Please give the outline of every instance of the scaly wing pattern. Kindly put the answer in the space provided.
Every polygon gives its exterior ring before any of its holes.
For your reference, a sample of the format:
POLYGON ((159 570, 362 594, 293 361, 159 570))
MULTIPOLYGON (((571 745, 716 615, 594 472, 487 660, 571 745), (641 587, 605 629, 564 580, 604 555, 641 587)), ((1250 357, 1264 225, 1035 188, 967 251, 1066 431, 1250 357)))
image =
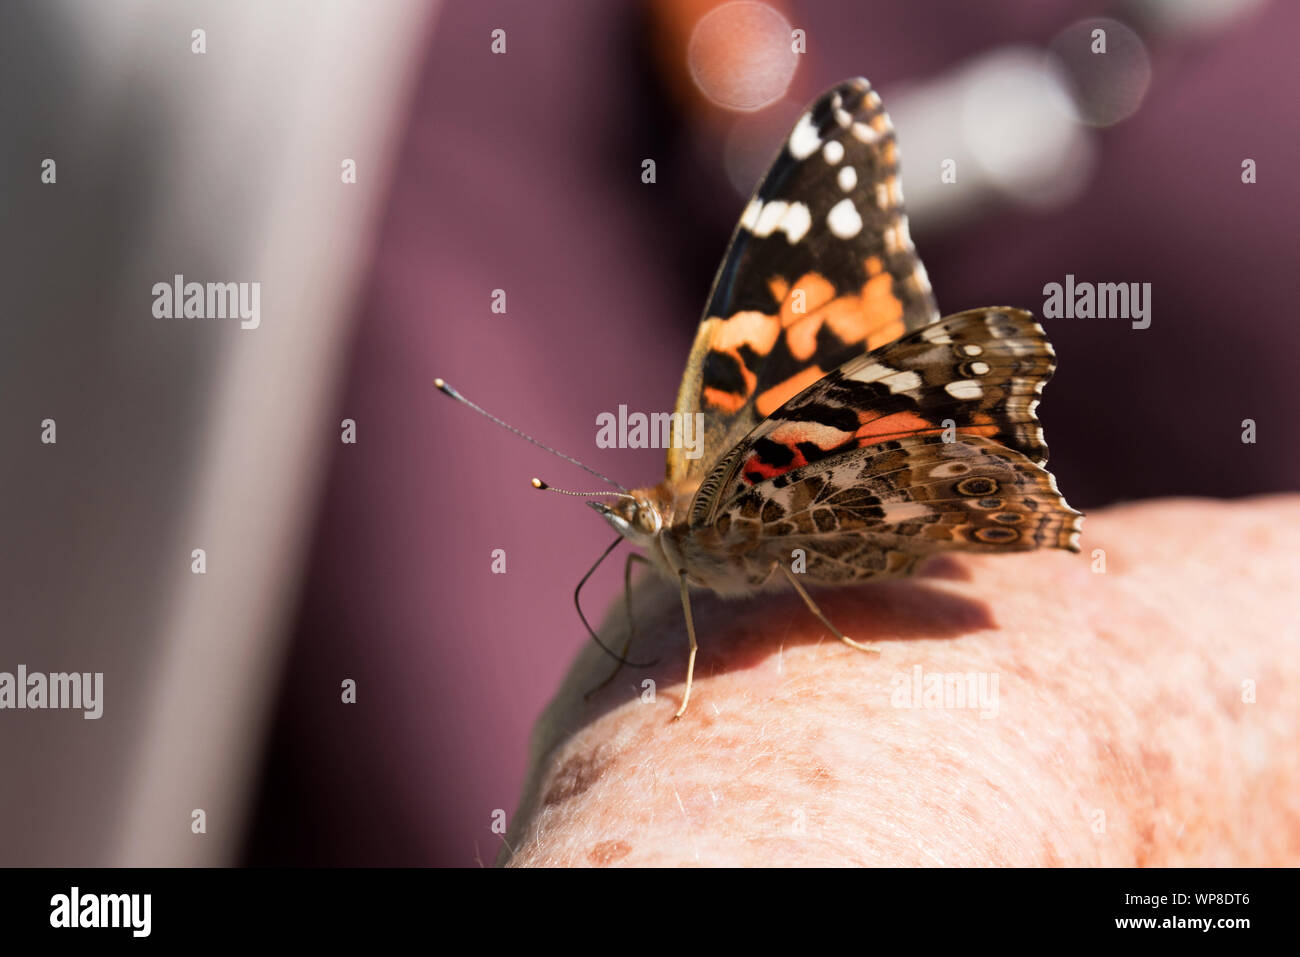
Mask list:
POLYGON ((920 560, 941 551, 1010 552, 1049 547, 1077 551, 1082 516, 1067 505, 1050 474, 1023 455, 979 434, 960 434, 951 443, 936 435, 913 435, 857 449, 792 471, 745 490, 722 506, 711 531, 725 550, 748 549, 747 562, 755 582, 761 581, 777 560, 789 564, 794 549, 803 549, 807 563, 802 576, 811 583, 842 584, 909 574, 920 560))
POLYGON ((750 432, 705 479, 695 497, 689 519, 691 526, 710 525, 721 506, 748 488, 800 468, 863 447, 914 436, 979 435, 1011 448, 1041 468, 1049 454, 1035 413, 1040 395, 1055 368, 1054 354, 1042 329, 1025 310, 990 307, 955 314, 842 365, 784 404, 750 432))
POLYGON ((914 249, 903 210, 896 142, 891 122, 866 79, 854 79, 830 88, 801 116, 742 215, 712 289, 679 392, 676 411, 705 414, 704 454, 692 460, 675 448, 668 455, 668 480, 676 482, 702 478, 716 461, 765 418, 806 387, 844 362, 939 318, 929 282, 914 249))

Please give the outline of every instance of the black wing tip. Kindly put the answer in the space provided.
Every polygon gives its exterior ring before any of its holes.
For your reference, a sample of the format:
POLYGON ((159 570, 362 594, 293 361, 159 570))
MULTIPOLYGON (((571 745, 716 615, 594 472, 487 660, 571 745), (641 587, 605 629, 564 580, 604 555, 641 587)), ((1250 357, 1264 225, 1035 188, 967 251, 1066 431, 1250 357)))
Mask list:
POLYGON ((880 98, 869 81, 865 77, 857 76, 842 80, 826 89, 811 102, 808 112, 819 118, 826 117, 836 108, 846 111, 855 118, 877 112, 883 109, 880 98))
POLYGON ((868 79, 860 75, 846 78, 825 89, 817 98, 818 102, 837 93, 851 92, 869 92, 874 88, 868 79))

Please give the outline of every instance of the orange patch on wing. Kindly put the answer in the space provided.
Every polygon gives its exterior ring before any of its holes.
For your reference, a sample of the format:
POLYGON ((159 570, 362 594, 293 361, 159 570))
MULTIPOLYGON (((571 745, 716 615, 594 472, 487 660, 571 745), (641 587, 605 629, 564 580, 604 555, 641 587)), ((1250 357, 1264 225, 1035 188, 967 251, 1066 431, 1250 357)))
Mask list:
MULTIPOLYGON (((852 294, 836 296, 833 285, 818 273, 808 273, 801 277, 791 289, 781 306, 781 321, 785 331, 787 346, 794 357, 801 360, 809 360, 816 354, 817 338, 823 326, 827 326, 844 342, 850 344, 863 342, 869 334, 873 320, 867 311, 860 296, 852 294), (802 291, 804 312, 795 311, 794 293, 802 291)), ((873 257, 867 263, 869 271, 877 273, 883 268, 878 258, 873 257)))
POLYGON ((886 441, 905 435, 923 432, 927 430, 943 431, 931 422, 916 413, 905 411, 882 416, 865 413, 863 423, 855 433, 856 438, 870 440, 867 444, 886 441))
POLYGON ((823 320, 840 339, 849 344, 863 342, 869 333, 869 327, 864 324, 863 300, 858 295, 844 295, 828 303, 822 311, 821 316, 823 320))
MULTIPOLYGON (((862 445, 873 445, 911 436, 943 434, 945 428, 913 412, 900 412, 882 416, 865 413, 861 427, 855 432, 855 436, 862 441, 862 445)), ((980 416, 974 425, 956 428, 957 433, 991 437, 997 433, 997 426, 986 416, 980 416)))
POLYGON ((892 342, 901 337, 906 330, 902 323, 898 321, 871 332, 867 340, 867 352, 892 342))
POLYGON ((823 305, 834 297, 834 286, 818 273, 807 273, 798 279, 785 297, 781 299, 780 315, 782 327, 788 328, 807 319, 816 313, 823 305), (796 312, 796 293, 803 292, 801 308, 796 312))
POLYGON ((902 320, 903 304, 893 292, 893 276, 882 272, 872 277, 864 284, 862 292, 863 310, 868 319, 869 326, 873 328, 902 320))
POLYGON ((793 376, 761 393, 756 400, 756 408, 761 416, 766 417, 803 390, 817 381, 826 373, 817 366, 812 364, 793 376))
POLYGON ((747 345, 760 355, 767 355, 774 345, 780 332, 779 325, 773 321, 773 317, 753 310, 740 312, 720 322, 709 343, 711 348, 721 352, 735 353, 741 345, 747 345))
POLYGON ((808 361, 816 354, 817 337, 823 325, 829 323, 837 335, 846 342, 852 343, 862 339, 860 303, 857 296, 835 296, 834 286, 818 273, 808 273, 798 279, 781 307, 781 322, 784 328, 787 346, 796 359, 808 361), (795 311, 795 293, 803 292, 803 311, 795 311))
POLYGON ((786 342, 791 353, 797 360, 806 361, 812 358, 816 350, 817 335, 824 321, 824 317, 817 315, 809 315, 796 325, 789 327, 786 331, 786 342))
POLYGON ((738 413, 757 386, 757 378, 740 355, 740 347, 746 346, 759 355, 769 354, 781 332, 776 317, 752 310, 737 313, 726 320, 719 320, 708 345, 711 350, 727 355, 734 359, 744 381, 744 393, 740 394, 707 386, 702 391, 702 399, 710 405, 726 414, 738 413))
POLYGON ((735 393, 727 392, 711 387, 705 387, 702 391, 702 398, 708 404, 728 414, 734 414, 739 411, 746 401, 747 397, 735 393))
POLYGON ((902 322, 903 312, 903 303, 893 292, 893 276, 882 272, 869 279, 863 286, 862 311, 866 319, 866 334, 868 350, 893 341, 902 335, 905 330, 902 322))
POLYGON ((789 283, 782 277, 778 276, 773 278, 769 282, 769 289, 773 297, 779 303, 783 303, 789 290, 789 283))

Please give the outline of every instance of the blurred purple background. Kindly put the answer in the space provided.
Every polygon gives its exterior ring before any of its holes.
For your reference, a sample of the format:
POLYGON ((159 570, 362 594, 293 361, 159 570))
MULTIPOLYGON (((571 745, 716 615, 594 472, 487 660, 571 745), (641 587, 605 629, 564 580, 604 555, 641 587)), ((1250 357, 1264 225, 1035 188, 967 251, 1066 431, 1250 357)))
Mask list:
MULTIPOLYGON (((1047 282, 1150 282, 1152 326, 1135 331, 1125 319, 1044 319, 1060 362, 1041 409, 1061 490, 1079 508, 1162 495, 1240 496, 1300 488, 1291 243, 1300 196, 1296 58, 1300 6, 1275 0, 770 2, 806 39, 805 53, 755 56, 756 34, 705 51, 713 83, 733 61, 784 95, 757 113, 726 112, 692 83, 687 40, 716 1, 280 0, 273 4, 147 0, 19 1, 0 5, 1 279, 8 307, 0 327, 0 672, 103 672, 104 714, 0 709, 0 865, 389 864, 474 865, 497 857, 493 813, 517 807, 531 726, 586 638, 572 609, 572 587, 613 536, 581 503, 530 489, 531 476, 586 490, 591 477, 494 427, 433 390, 438 375, 507 420, 631 486, 661 478, 663 452, 596 448, 598 413, 670 410, 708 287, 754 181, 807 102, 832 83, 863 74, 878 88, 897 128, 912 232, 944 312, 995 304, 1042 310, 1047 282), (193 280, 262 283, 261 326, 153 316, 151 287, 180 273, 193 280), (342 419, 356 420, 357 444, 340 443, 342 419), (1258 443, 1242 444, 1242 420, 1258 423, 1258 443), (1110 43, 1104 56, 1089 47, 1100 24, 1110 43), (340 702, 344 680, 357 681, 357 704, 340 702), (507 573, 492 574, 492 550, 505 549, 507 573), (45 419, 57 419, 58 443, 42 441, 45 419), (1244 159, 1256 161, 1258 183, 1242 183, 1244 159), (495 29, 506 30, 507 53, 491 52, 495 29), (656 183, 642 183, 643 160, 656 160, 656 183), (490 310, 495 289, 506 290, 506 314, 490 310)), ((583 594, 594 619, 621 589, 620 564, 610 561, 583 594)))
MULTIPOLYGON (((646 6, 587 2, 445 4, 423 58, 348 356, 345 390, 324 420, 357 419, 359 444, 334 448, 244 857, 250 863, 473 865, 496 856, 492 811, 514 812, 531 725, 585 638, 571 606, 572 586, 612 536, 581 504, 531 490, 530 476, 585 489, 590 478, 444 400, 430 385, 440 375, 495 413, 630 486, 659 480, 663 453, 596 449, 595 416, 605 410, 669 410, 706 292, 745 199, 729 184, 706 113, 687 120, 646 47, 646 6), (358 705, 339 707, 340 677, 358 679, 358 705), (490 55, 490 32, 507 29, 508 54, 490 55), (507 315, 490 311, 492 289, 507 290, 507 315), (491 574, 492 549, 507 551, 507 574, 491 574), (641 183, 641 160, 656 159, 657 184, 641 183)), ((766 148, 774 150, 787 119, 821 89, 847 76, 867 75, 899 122, 904 187, 938 171, 910 165, 908 128, 893 101, 996 49, 1023 43, 1041 49, 1083 16, 1116 15, 1145 37, 1152 82, 1132 118, 1088 133, 1094 160, 1078 195, 1049 209, 988 201, 975 216, 946 217, 941 203, 913 216, 912 232, 944 312, 1000 303, 1042 311, 1044 283, 1077 279, 1152 283, 1152 327, 1134 331, 1125 320, 1046 320, 1061 363, 1041 408, 1060 487, 1082 509, 1147 496, 1238 496, 1300 487, 1290 416, 1298 406, 1291 238, 1300 198, 1294 39, 1300 32, 1300 7, 1275 2, 1208 25, 1172 25, 1155 15, 1170 5, 1028 0, 983 4, 952 3, 792 3, 785 12, 809 42, 766 148), (1242 419, 1258 421, 1259 444, 1241 444, 1242 419), (1259 183, 1241 183, 1241 161, 1257 161, 1259 183)), ((618 564, 608 563, 583 597, 597 615, 619 588, 618 564)))

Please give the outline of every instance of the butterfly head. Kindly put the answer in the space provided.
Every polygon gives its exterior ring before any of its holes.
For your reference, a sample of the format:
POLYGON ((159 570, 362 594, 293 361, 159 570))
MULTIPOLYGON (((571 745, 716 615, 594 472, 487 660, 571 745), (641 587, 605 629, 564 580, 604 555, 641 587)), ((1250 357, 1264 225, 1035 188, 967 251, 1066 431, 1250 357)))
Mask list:
POLYGON ((621 496, 611 505, 595 501, 587 503, 595 510, 621 535, 635 545, 644 547, 651 544, 664 525, 664 518, 659 506, 648 497, 634 493, 627 496, 621 496))

